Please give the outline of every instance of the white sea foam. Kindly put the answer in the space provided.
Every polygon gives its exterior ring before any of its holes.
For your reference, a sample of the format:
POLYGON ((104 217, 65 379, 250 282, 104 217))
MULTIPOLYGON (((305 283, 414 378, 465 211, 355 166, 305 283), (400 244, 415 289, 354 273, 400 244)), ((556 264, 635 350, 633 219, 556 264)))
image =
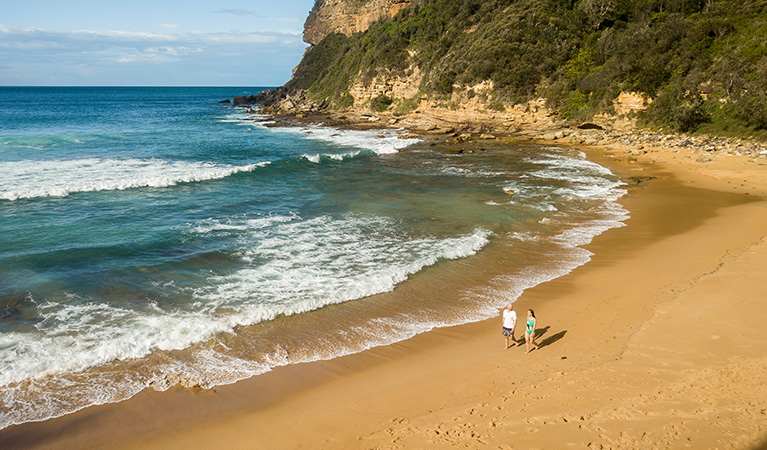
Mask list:
POLYGON ((613 202, 626 193, 620 187, 625 185, 607 169, 586 159, 584 154, 568 152, 559 154, 555 153, 538 155, 528 158, 526 162, 538 167, 530 170, 516 180, 506 182, 503 187, 505 192, 512 194, 517 198, 524 199, 527 205, 543 211, 559 212, 562 202, 580 201, 593 202, 613 202))
MULTIPOLYGON (((296 215, 202 221, 189 227, 193 233, 237 232, 242 246, 238 255, 247 265, 233 274, 211 278, 209 285, 193 292, 205 307, 194 313, 156 311, 139 313, 93 302, 63 305, 46 304, 40 308, 40 334, 6 333, 1 336, 0 348, 25 350, 0 353, 0 363, 6 368, 0 376, 0 386, 57 373, 76 372, 111 361, 142 357, 156 350, 182 349, 222 332, 231 332, 236 326, 257 323, 283 315, 295 314, 391 290, 409 276, 441 258, 454 259, 473 255, 488 242, 488 231, 480 230, 468 236, 440 240, 432 237, 405 239, 392 231, 391 219, 351 217, 337 220, 326 216, 303 220, 296 215)), ((605 203, 598 219, 562 232, 552 238, 564 247, 575 248, 589 243, 593 237, 610 228, 620 226, 628 213, 616 203, 605 203)), ((604 190, 589 190, 592 195, 615 198, 621 195, 614 182, 604 190)), ((593 168, 589 164, 575 163, 566 159, 553 159, 560 167, 593 168)), ((551 172, 546 175, 554 177, 573 176, 551 172)), ((578 265, 588 258, 579 252, 578 265)))
POLYGON ((202 235, 218 232, 241 231, 250 231, 265 228, 279 223, 290 222, 300 217, 294 213, 289 215, 258 215, 254 217, 243 217, 220 219, 207 219, 190 225, 192 232, 202 235))
POLYGON ((322 161, 324 159, 336 161, 342 161, 354 158, 362 153, 362 151, 351 151, 353 152, 337 153, 319 153, 311 155, 307 154, 302 155, 303 158, 311 162, 319 165, 322 161))
POLYGON ((613 201, 605 203, 591 212, 598 213, 597 218, 592 219, 585 223, 568 229, 552 237, 552 240, 559 242, 562 246, 571 248, 580 247, 588 244, 596 237, 609 229, 625 226, 624 221, 630 217, 629 212, 619 204, 613 201))
MULTIPOLYGON (((208 285, 188 293, 197 301, 191 311, 168 311, 154 305, 139 311, 75 297, 60 303, 46 302, 38 306, 39 322, 32 331, 0 333, 0 385, 8 416, 0 418, 0 428, 19 422, 43 419, 74 410, 84 405, 123 399, 157 380, 144 377, 108 384, 121 392, 79 389, 86 399, 52 400, 50 405, 37 403, 33 411, 19 407, 24 395, 17 391, 18 383, 41 387, 63 382, 71 375, 118 361, 134 360, 158 351, 182 350, 222 333, 233 333, 236 327, 270 320, 280 315, 291 315, 391 290, 409 276, 442 259, 462 258, 477 253, 488 241, 489 232, 481 229, 469 235, 452 238, 421 237, 411 238, 393 232, 391 219, 356 217, 334 219, 328 216, 303 219, 297 215, 231 218, 220 221, 209 220, 189 225, 187 232, 195 234, 230 233, 240 238, 239 257, 245 266, 233 274, 209 277, 208 285)), ((195 352, 191 360, 173 363, 158 370, 188 383, 206 386, 227 383, 258 374, 288 362, 279 352, 259 362, 241 360, 215 352, 195 352)), ((341 353, 359 350, 344 348, 341 353)), ((308 359, 324 357, 310 354, 308 359)))
POLYGON ((553 193, 575 199, 600 200, 598 199, 614 201, 626 192, 615 188, 624 184, 606 168, 585 159, 585 155, 580 152, 576 155, 568 154, 548 154, 543 158, 532 159, 528 161, 541 166, 544 168, 531 171, 529 175, 549 180, 562 180, 568 182, 568 186, 557 189, 553 193))
POLYGON ((34 332, 8 332, 0 334, 0 364, 4 368, 0 375, 0 386, 55 374, 77 372, 115 360, 124 360, 142 357, 154 350, 175 350, 184 348, 216 333, 230 330, 226 323, 215 319, 210 320, 197 314, 169 312, 159 310, 139 312, 93 301, 89 302, 60 304, 48 303, 39 307, 39 314, 42 319, 34 332))
POLYGON ((343 130, 330 127, 313 125, 304 127, 281 127, 271 128, 274 132, 298 134, 306 139, 320 141, 332 144, 339 147, 354 148, 369 150, 379 155, 396 153, 420 140, 412 138, 404 139, 397 138, 402 133, 396 130, 343 130))
POLYGON ((456 175, 471 178, 490 178, 509 175, 507 172, 498 171, 494 171, 473 167, 459 167, 448 165, 440 168, 440 172, 450 175, 456 175))
MULTIPOLYGON (((187 293, 197 301, 195 311, 165 311, 158 307, 139 312, 82 300, 64 304, 47 303, 39 307, 39 316, 43 319, 33 332, 3 333, 0 342, 0 400, 7 412, 0 411, 0 429, 14 423, 45 419, 89 405, 126 399, 152 383, 159 390, 177 381, 187 385, 210 386, 229 383, 268 371, 274 366, 333 357, 395 342, 436 327, 478 320, 495 315, 499 305, 516 298, 526 289, 565 274, 589 260, 592 254, 581 247, 607 229, 620 226, 629 213, 615 202, 625 192, 609 173, 600 174, 607 182, 596 180, 597 190, 587 186, 592 175, 599 179, 600 168, 553 157, 537 161, 542 167, 537 176, 566 182, 575 193, 558 192, 576 199, 600 200, 591 212, 598 216, 585 224, 575 224, 552 237, 531 232, 509 235, 528 243, 543 241, 559 244, 561 251, 551 254, 548 267, 532 267, 497 279, 485 290, 465 294, 475 303, 463 314, 444 319, 416 313, 408 317, 380 318, 362 326, 356 326, 307 349, 300 358, 290 357, 284 349, 275 349, 257 361, 238 358, 226 352, 207 349, 193 352, 190 359, 155 365, 156 375, 135 376, 129 372, 115 380, 111 374, 96 373, 78 389, 80 398, 58 398, 54 388, 68 381, 69 374, 117 361, 135 359, 160 350, 184 349, 222 333, 231 333, 238 327, 392 290, 411 275, 442 259, 470 257, 487 244, 490 232, 480 229, 469 235, 445 239, 428 236, 410 237, 398 233, 392 219, 350 216, 338 218, 327 216, 303 218, 298 215, 245 216, 206 220, 190 224, 182 232, 195 235, 230 234, 239 242, 235 256, 243 263, 234 273, 209 277, 207 284, 187 293), (33 386, 52 393, 24 408, 33 386), (18 389, 18 382, 28 383, 26 389, 18 389)), ((537 195, 535 187, 518 185, 513 189, 519 197, 537 195)))
POLYGON ((241 112, 234 113, 225 115, 218 118, 217 121, 223 123, 233 123, 242 126, 254 127, 258 127, 259 123, 265 123, 270 116, 258 114, 244 114, 241 112))
POLYGON ((524 242, 538 242, 544 239, 541 233, 531 232, 512 232, 507 234, 508 237, 524 242))
POLYGON ((545 242, 558 244, 560 249, 547 253, 545 266, 534 266, 526 267, 516 273, 496 277, 489 285, 467 293, 467 297, 481 301, 480 306, 474 313, 478 321, 496 316, 498 309, 510 301, 516 301, 525 290, 568 274, 591 260, 593 253, 582 247, 588 244, 597 236, 609 229, 626 226, 623 222, 629 217, 628 211, 616 202, 606 202, 601 215, 586 223, 571 227, 552 237, 534 233, 509 233, 509 237, 528 243, 545 242))
POLYGON ((571 201, 580 201, 593 218, 586 221, 568 224, 567 214, 557 213, 556 218, 544 217, 538 221, 543 225, 565 228, 555 235, 529 231, 508 233, 507 237, 527 243, 554 243, 560 248, 547 254, 545 266, 524 268, 517 273, 499 276, 490 285, 467 294, 468 298, 486 300, 474 313, 480 320, 497 315, 497 309, 510 301, 515 301, 525 290, 567 274, 576 268, 588 262, 593 254, 582 246, 590 244, 594 238, 609 229, 625 226, 624 221, 630 217, 629 212, 617 202, 627 191, 621 188, 623 183, 606 168, 586 160, 583 154, 574 155, 568 153, 539 155, 526 161, 541 167, 515 181, 506 183, 503 188, 508 192, 514 191, 515 197, 521 197, 529 204, 538 205, 541 210, 558 210, 543 200, 564 195, 571 201), (549 180, 554 183, 529 183, 533 178, 549 180), (555 189, 550 185, 561 185, 555 189))
POLYGON ((431 237, 409 238, 392 232, 389 219, 355 217, 336 219, 324 216, 306 220, 293 220, 281 222, 270 228, 254 228, 240 238, 243 246, 239 257, 249 264, 235 273, 211 279, 210 285, 196 290, 194 294, 206 304, 238 311, 230 317, 234 325, 255 323, 271 319, 279 315, 290 315, 312 310, 330 304, 339 303, 391 290, 409 276, 434 263, 440 258, 455 259, 473 255, 488 242, 488 232, 482 229, 466 237, 439 239, 431 237))
POLYGON ((249 172, 270 163, 266 162, 238 166, 195 161, 170 161, 158 159, 110 159, 89 158, 85 159, 44 161, 31 160, 12 162, 0 162, 0 199, 11 200, 40 197, 63 197, 72 193, 111 190, 121 190, 140 187, 168 187, 182 183, 197 182, 224 178, 239 172, 249 172))

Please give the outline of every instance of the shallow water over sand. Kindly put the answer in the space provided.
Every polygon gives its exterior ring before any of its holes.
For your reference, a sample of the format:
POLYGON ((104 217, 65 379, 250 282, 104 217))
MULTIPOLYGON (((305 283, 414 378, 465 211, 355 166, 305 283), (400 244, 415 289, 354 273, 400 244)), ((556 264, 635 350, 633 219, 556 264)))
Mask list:
POLYGON ((16 110, 7 111, 0 140, 0 217, 4 238, 0 246, 0 364, 0 427, 57 416, 89 405, 123 400, 146 388, 164 389, 176 383, 209 387, 264 373, 276 366, 338 356, 401 340, 432 328, 484 319, 526 288, 561 275, 588 260, 589 253, 577 247, 608 228, 619 226, 628 214, 615 201, 624 193, 617 177, 575 151, 527 145, 474 144, 472 153, 444 154, 427 143, 397 138, 397 131, 345 131, 319 127, 269 128, 216 100, 249 91, 243 88, 53 88, 0 90, 16 110))

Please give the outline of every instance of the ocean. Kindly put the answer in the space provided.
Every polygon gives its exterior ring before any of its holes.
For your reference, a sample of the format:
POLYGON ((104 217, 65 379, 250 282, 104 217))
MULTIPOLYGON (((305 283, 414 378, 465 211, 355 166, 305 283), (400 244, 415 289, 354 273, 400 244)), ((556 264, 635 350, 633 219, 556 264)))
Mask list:
POLYGON ((528 288, 563 275, 589 261, 591 254, 581 247, 606 230, 623 225, 629 214, 618 202, 625 184, 606 168, 589 161, 577 150, 529 144, 476 143, 460 154, 444 152, 427 140, 398 138, 405 130, 344 130, 318 126, 271 126, 270 119, 217 101, 235 96, 255 94, 264 88, 0 87, 0 427, 56 417, 93 405, 124 400, 145 389, 165 390, 176 384, 209 388, 262 374, 282 365, 332 358, 399 341, 432 329, 496 317, 500 308, 528 288))

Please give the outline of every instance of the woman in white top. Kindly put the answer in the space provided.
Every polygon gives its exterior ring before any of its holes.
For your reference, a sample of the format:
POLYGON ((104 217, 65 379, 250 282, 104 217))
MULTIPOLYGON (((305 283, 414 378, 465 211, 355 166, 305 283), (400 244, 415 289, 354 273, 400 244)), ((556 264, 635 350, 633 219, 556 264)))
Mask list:
POLYGON ((510 302, 503 311, 502 316, 503 317, 502 334, 505 339, 505 345, 504 349, 508 349, 510 346, 510 339, 514 346, 516 344, 515 338, 514 336, 517 318, 517 314, 513 309, 512 303, 510 302))

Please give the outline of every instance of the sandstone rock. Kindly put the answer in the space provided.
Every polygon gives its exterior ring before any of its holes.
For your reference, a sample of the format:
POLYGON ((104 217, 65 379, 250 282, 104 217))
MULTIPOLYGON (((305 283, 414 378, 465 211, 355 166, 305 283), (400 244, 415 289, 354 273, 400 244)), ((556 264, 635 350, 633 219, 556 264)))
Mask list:
POLYGON ((303 38, 305 42, 314 45, 318 44, 325 37, 332 33, 342 33, 348 36, 355 33, 366 31, 372 23, 380 19, 393 17, 399 11, 411 3, 411 0, 370 0, 353 2, 346 0, 321 0, 316 2, 305 23, 303 38))
POLYGON ((644 94, 632 92, 621 92, 614 102, 613 106, 617 114, 623 115, 639 111, 646 109, 646 105, 652 102, 652 100, 644 94))
POLYGON ((484 133, 480 135, 479 139, 488 140, 492 140, 496 139, 496 136, 493 135, 488 133, 484 133))

